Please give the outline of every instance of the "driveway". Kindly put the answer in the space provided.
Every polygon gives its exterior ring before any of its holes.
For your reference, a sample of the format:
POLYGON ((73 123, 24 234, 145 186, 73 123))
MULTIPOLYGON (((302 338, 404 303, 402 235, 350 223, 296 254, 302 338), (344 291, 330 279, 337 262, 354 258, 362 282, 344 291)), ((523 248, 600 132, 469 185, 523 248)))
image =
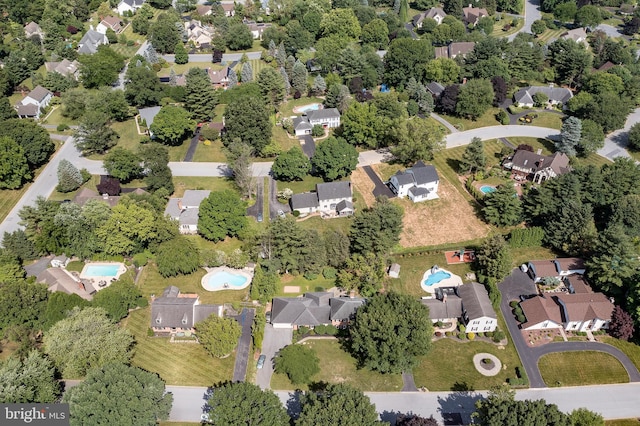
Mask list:
POLYGON ((190 144, 183 161, 186 162, 192 162, 193 160, 194 155, 198 145, 200 133, 201 131, 201 127, 197 127, 193 136, 190 141, 190 144))
POLYGON ((510 41, 514 40, 517 34, 521 32, 531 33, 531 26, 533 22, 542 18, 540 7, 540 0, 525 0, 525 20, 524 25, 518 32, 513 34, 508 37, 509 42, 510 41))
POLYGON ((266 324, 265 329, 262 347, 262 353, 266 358, 264 365, 262 369, 257 370, 256 381, 257 385, 264 389, 270 389, 270 382, 273 372, 273 368, 274 358, 277 352, 284 347, 292 343, 292 329, 273 328, 272 324, 266 324))
POLYGON ((280 203, 278 200, 277 195, 278 191, 277 186, 277 182, 270 176, 268 177, 269 183, 269 215, 271 220, 274 220, 278 218, 278 210, 282 210, 285 214, 291 211, 289 205, 280 203))
POLYGON ((252 326, 255 314, 255 309, 251 309, 243 308, 241 314, 235 319, 242 325, 242 332, 236 350, 236 356, 233 377, 233 382, 241 382, 245 381, 252 336, 252 326))
POLYGON ((609 134, 605 139, 604 147, 597 151, 598 154, 612 161, 618 157, 630 157, 630 155, 626 149, 628 142, 628 131, 634 124, 640 122, 640 108, 636 108, 627 118, 624 127, 609 134))
POLYGON ((394 198, 395 194, 385 185, 381 179, 372 168, 371 166, 364 166, 363 169, 368 176, 374 184, 373 195, 376 197, 381 196, 385 196, 389 198, 394 198))
POLYGON ((313 157, 316 148, 314 138, 310 135, 305 135, 298 138, 300 142, 301 147, 306 156, 310 159, 313 157))
POLYGON ((256 202, 251 206, 247 208, 247 216, 251 216, 257 219, 259 214, 263 214, 264 198, 264 178, 257 178, 256 185, 256 202))

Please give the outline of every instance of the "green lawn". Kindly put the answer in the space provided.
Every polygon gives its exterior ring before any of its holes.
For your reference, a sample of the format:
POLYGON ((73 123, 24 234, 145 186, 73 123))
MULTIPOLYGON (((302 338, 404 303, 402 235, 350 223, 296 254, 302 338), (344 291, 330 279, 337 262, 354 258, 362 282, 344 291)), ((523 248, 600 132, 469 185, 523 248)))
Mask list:
POLYGON ((558 39, 563 33, 567 31, 565 28, 562 27, 554 30, 548 29, 536 38, 538 41, 546 43, 552 39, 558 39))
POLYGON ((308 280, 302 275, 292 276, 294 275, 285 274, 287 275, 280 275, 277 287, 277 296, 284 297, 294 297, 309 292, 324 291, 335 286, 335 279, 326 279, 320 274, 315 280, 308 280), (284 286, 298 286, 300 291, 295 293, 284 293, 284 286))
POLYGON ((176 75, 181 75, 185 74, 192 68, 200 68, 205 69, 210 68, 215 71, 222 70, 225 66, 218 64, 214 64, 210 62, 192 62, 194 63, 181 64, 169 63, 169 67, 163 68, 157 73, 158 77, 166 77, 170 75, 171 69, 175 71, 176 75))
POLYGON ((524 24, 524 20, 518 17, 518 22, 516 26, 512 26, 508 31, 503 31, 504 26, 512 23, 514 18, 510 16, 503 16, 503 19, 496 21, 493 28, 492 35, 495 37, 505 37, 513 34, 517 32, 521 29, 524 24))
POLYGON ((200 142, 198 144, 194 156, 193 160, 197 162, 227 162, 226 156, 223 149, 223 143, 219 140, 211 141, 211 145, 207 146, 200 142))
MULTIPOLYGON (((465 386, 469 389, 484 390, 503 383, 509 378, 515 378, 515 368, 519 367, 523 371, 518 355, 512 343, 508 344, 504 350, 491 343, 478 341, 455 341, 449 338, 445 338, 434 342, 432 351, 425 356, 421 358, 419 364, 413 371, 416 387, 425 387, 430 391, 448 391, 465 386), (473 356, 478 353, 490 353, 499 358, 504 368, 498 375, 491 377, 484 376, 478 372, 473 364, 473 356)), ((504 322, 500 321, 501 329, 505 330, 504 322)))
POLYGON ((538 117, 534 119, 531 125, 540 127, 544 127, 556 129, 560 130, 562 126, 562 116, 554 113, 546 112, 537 112, 538 117))
POLYGON ((619 419, 617 420, 606 420, 605 423, 606 426, 636 426, 640 425, 640 419, 619 419))
POLYGON ((550 249, 545 247, 528 247, 524 248, 509 248, 513 259, 512 263, 513 267, 517 267, 531 260, 535 260, 550 259, 554 258, 558 255, 550 249))
POLYGON ((178 198, 183 196, 185 190, 191 189, 202 190, 221 191, 227 189, 235 190, 235 185, 233 180, 223 177, 202 177, 174 176, 173 181, 175 188, 173 196, 178 198))
POLYGON ((438 114, 443 118, 450 123, 459 130, 462 131, 484 127, 500 125, 500 123, 496 120, 495 116, 501 109, 493 107, 486 110, 488 111, 476 120, 471 120, 454 116, 443 114, 438 114))
POLYGON ((554 353, 543 356, 538 363, 542 377, 548 387, 569 386, 579 386, 624 383, 629 383, 628 374, 620 362, 615 357, 603 352, 589 351, 554 353))
POLYGON ((134 335, 136 343, 132 364, 148 371, 158 373, 162 379, 171 385, 209 386, 215 383, 232 379, 235 357, 231 356, 225 359, 219 359, 211 357, 199 344, 175 343, 170 343, 168 338, 157 338, 146 335, 150 325, 150 307, 132 312, 122 323, 134 335))
POLYGON ((60 105, 56 105, 46 120, 42 120, 44 124, 49 124, 56 125, 65 124, 69 126, 74 125, 78 123, 70 119, 62 116, 62 108, 60 105))
POLYGON ((633 362, 636 367, 640 370, 640 347, 636 344, 608 336, 602 336, 597 339, 602 342, 610 345, 615 347, 623 352, 633 362))
POLYGON ((277 187, 279 191, 289 188, 295 193, 299 193, 311 191, 315 191, 317 183, 323 183, 323 179, 315 176, 307 175, 303 180, 299 181, 286 182, 282 181, 277 181, 277 187))
MULTIPOLYGON (((349 354, 342 349, 339 342, 335 340, 319 340, 314 339, 303 343, 315 350, 320 362, 320 372, 311 378, 311 382, 346 383, 364 391, 397 392, 402 389, 402 380, 401 375, 382 374, 365 369, 358 369, 356 360, 349 354)), ((295 389, 308 390, 308 386, 291 384, 287 376, 282 374, 274 374, 271 381, 272 389, 286 390, 295 389)))
POLYGON ((90 179, 79 188, 77 190, 66 193, 61 193, 54 189, 53 193, 49 197, 50 200, 56 201, 69 200, 73 200, 77 192, 84 188, 90 189, 97 192, 96 186, 100 181, 100 175, 92 175, 91 179, 90 179))
POLYGON ((280 126, 272 126, 272 138, 276 143, 282 151, 286 151, 295 146, 300 147, 300 143, 298 139, 294 137, 289 137, 286 131, 280 126))
POLYGON ((301 228, 306 229, 315 230, 322 235, 329 230, 336 230, 341 231, 347 235, 353 219, 347 217, 343 218, 323 219, 319 217, 315 216, 310 218, 298 221, 301 228))

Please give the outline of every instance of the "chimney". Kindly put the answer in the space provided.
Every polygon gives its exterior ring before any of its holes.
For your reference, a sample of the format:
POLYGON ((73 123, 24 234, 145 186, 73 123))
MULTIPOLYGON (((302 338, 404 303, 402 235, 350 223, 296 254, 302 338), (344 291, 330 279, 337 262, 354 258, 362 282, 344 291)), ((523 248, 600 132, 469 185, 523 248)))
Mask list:
POLYGON ((177 204, 180 211, 181 212, 185 210, 182 203, 182 199, 178 200, 177 204))
POLYGON ((470 2, 468 7, 470 8, 474 7, 473 6, 470 2))
POLYGON ((446 303, 447 298, 447 294, 445 293, 444 293, 442 298, 442 302, 445 303, 446 303))

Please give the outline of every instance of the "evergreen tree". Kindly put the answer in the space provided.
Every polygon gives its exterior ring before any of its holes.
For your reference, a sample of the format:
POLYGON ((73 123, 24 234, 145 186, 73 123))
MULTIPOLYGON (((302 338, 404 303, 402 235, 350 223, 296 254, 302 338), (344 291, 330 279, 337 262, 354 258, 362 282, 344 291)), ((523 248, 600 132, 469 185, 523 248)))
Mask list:
POLYGON ((289 55, 286 60, 284 65, 285 69, 286 70, 288 75, 291 76, 293 75, 293 68, 295 64, 296 60, 292 55, 289 55))
POLYGON ((482 168, 486 165, 486 156, 484 152, 484 143, 479 137, 473 137, 471 144, 468 144, 459 163, 461 173, 462 172, 470 173, 482 168))
POLYGON ((176 64, 185 64, 189 62, 189 56, 187 51, 182 42, 176 44, 174 51, 175 56, 174 60, 176 64))
POLYGON ((284 82, 285 92, 287 96, 290 94, 291 86, 289 79, 289 78, 284 67, 280 67, 280 73, 282 77, 284 82))
POLYGON ((283 40, 279 45, 277 51, 276 59, 277 63, 278 66, 283 67, 284 67, 287 59, 286 51, 283 40))
POLYGON ((291 86, 293 87, 294 91, 299 92, 303 94, 307 92, 307 81, 308 75, 306 66, 298 60, 293 66, 292 77, 292 82, 291 86))
POLYGON ((151 43, 148 43, 144 53, 144 56, 147 61, 148 62, 152 64, 158 63, 159 59, 157 53, 155 49, 151 43))
POLYGON ((408 20, 408 0, 400 0, 399 17, 400 22, 403 24, 407 22, 408 20))
POLYGON ((228 88, 231 89, 237 86, 238 82, 238 77, 236 71, 232 68, 229 69, 228 78, 228 88))
POLYGON ((69 192, 74 190, 78 188, 82 185, 83 181, 82 176, 80 172, 72 163, 65 159, 62 159, 58 166, 57 174, 58 180, 58 184, 57 189, 61 192, 69 192))
POLYGON ((324 78, 319 74, 315 77, 312 87, 312 91, 317 95, 323 95, 325 91, 327 86, 324 78))
POLYGON ((274 57, 275 57, 277 52, 277 48, 274 40, 272 38, 269 42, 268 48, 268 52, 269 56, 274 57))
POLYGON ((575 156, 577 147, 579 146, 581 140, 582 130, 582 124, 581 120, 575 117, 568 117, 564 122, 561 129, 561 137, 560 141, 556 142, 556 150, 570 156, 575 156))
POLYGON ((496 226, 510 226, 518 224, 522 221, 522 202, 517 196, 513 185, 509 184, 502 184, 495 191, 487 194, 483 199, 485 206, 482 211, 486 221, 496 226))
POLYGON ((176 86, 177 82, 177 76, 175 70, 172 68, 171 68, 169 76, 169 85, 172 86, 176 86))
POLYGON ((214 110, 218 103, 218 96, 215 90, 212 86, 207 72, 201 68, 190 68, 186 75, 185 100, 184 104, 186 108, 198 122, 210 120, 214 114, 214 110))
POLYGON ((242 67, 241 74, 241 79, 242 83, 247 83, 252 81, 253 79, 253 69, 250 63, 246 62, 242 67))

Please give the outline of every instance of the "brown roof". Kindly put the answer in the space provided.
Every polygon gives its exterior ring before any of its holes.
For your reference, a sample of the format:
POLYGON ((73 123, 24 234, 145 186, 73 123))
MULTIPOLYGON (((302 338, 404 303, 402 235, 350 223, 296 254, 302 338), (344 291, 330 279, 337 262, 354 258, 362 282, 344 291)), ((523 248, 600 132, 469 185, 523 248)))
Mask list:
POLYGON ((213 70, 210 68, 206 69, 212 84, 220 84, 224 82, 227 78, 228 74, 228 68, 226 65, 223 69, 219 70, 213 70))
POLYGON ((212 6, 208 5, 199 5, 196 7, 196 11, 199 15, 203 16, 212 11, 212 6))
POLYGON ((121 29, 121 22, 119 18, 111 16, 107 16, 102 19, 102 23, 106 26, 112 29, 117 32, 121 29))
POLYGON ((485 16, 489 16, 488 11, 484 8, 469 7, 465 7, 463 10, 464 19, 466 23, 470 23, 475 24, 478 19, 485 16))
POLYGON ((582 294, 560 294, 556 297, 566 306, 567 321, 585 321, 592 320, 596 318, 604 320, 610 320, 614 306, 604 294, 600 293, 584 293, 582 294))
POLYGON ((222 3, 221 6, 225 12, 229 12, 234 11, 235 7, 235 3, 222 3))
POLYGON ((585 279, 583 275, 575 274, 566 277, 566 279, 576 294, 593 293, 593 291, 588 283, 585 279))
POLYGON ((607 71, 617 65, 611 62, 612 61, 608 61, 606 62, 598 68, 597 67, 597 71, 607 71))
POLYGON ((60 268, 49 268, 37 276, 37 282, 46 284, 50 292, 60 291, 69 294, 76 294, 86 300, 91 300, 92 298, 90 292, 96 291, 90 285, 87 292, 87 285, 69 275, 66 271, 60 268))
POLYGON ((512 166, 518 169, 527 169, 531 173, 536 173, 537 171, 545 169, 549 166, 558 176, 569 171, 569 159, 565 154, 557 152, 550 156, 546 156, 525 150, 517 150, 514 154, 511 160, 512 166))
POLYGON ((519 303, 523 311, 527 321, 521 325, 523 329, 525 329, 545 321, 550 320, 558 324, 562 324, 562 319, 559 306, 557 304, 551 297, 536 296, 519 303))
POLYGON ((87 188, 83 188, 78 191, 73 199, 73 202, 83 207, 89 200, 96 200, 101 201, 107 203, 110 207, 114 207, 119 202, 120 196, 111 196, 105 197, 98 194, 97 192, 87 188))
POLYGON ((559 275, 558 271, 557 271, 555 262, 552 260, 541 260, 537 261, 530 261, 529 265, 533 267, 536 277, 545 277, 549 276, 554 277, 559 275))
POLYGON ((435 57, 436 59, 441 58, 447 58, 449 57, 448 46, 444 46, 440 47, 435 47, 435 57))
POLYGON ((584 259, 578 258, 558 258, 554 260, 556 261, 561 271, 574 270, 581 269, 585 269, 584 259))
POLYGON ((454 42, 449 45, 449 57, 460 56, 464 56, 471 52, 474 48, 476 43, 474 42, 454 42))

